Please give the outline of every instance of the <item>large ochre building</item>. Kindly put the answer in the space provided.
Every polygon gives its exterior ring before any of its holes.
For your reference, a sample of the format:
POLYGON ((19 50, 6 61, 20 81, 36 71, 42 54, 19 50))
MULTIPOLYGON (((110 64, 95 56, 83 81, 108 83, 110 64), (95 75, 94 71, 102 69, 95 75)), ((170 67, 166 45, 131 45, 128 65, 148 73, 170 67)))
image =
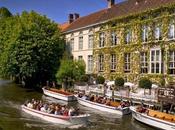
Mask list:
POLYGON ((150 78, 154 82, 156 82, 160 84, 164 82, 166 83, 175 81, 175 0, 127 0, 123 2, 118 3, 113 0, 107 0, 108 4, 107 8, 80 18, 78 14, 69 14, 69 22, 65 23, 62 27, 65 38, 74 59, 83 59, 86 64, 86 73, 88 74, 103 75, 106 79, 111 80, 115 79, 117 77, 123 77, 127 81, 133 82, 137 82, 142 77, 146 77, 150 78))

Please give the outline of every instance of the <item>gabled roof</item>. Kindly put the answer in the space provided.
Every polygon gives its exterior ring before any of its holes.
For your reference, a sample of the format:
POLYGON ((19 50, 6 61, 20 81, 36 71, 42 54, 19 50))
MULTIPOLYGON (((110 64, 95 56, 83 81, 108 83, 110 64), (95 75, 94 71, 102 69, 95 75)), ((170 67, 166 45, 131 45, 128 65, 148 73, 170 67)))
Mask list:
POLYGON ((62 30, 60 31, 64 31, 70 24, 67 22, 64 23, 57 26, 62 30))
POLYGON ((70 32, 74 30, 75 30, 92 25, 104 22, 110 20, 110 19, 120 17, 138 13, 148 10, 157 8, 161 6, 167 5, 173 3, 174 5, 175 1, 175 0, 128 0, 121 3, 116 4, 110 8, 104 9, 99 11, 77 19, 64 29, 63 28, 63 32, 70 32), (136 2, 136 1, 138 1, 137 5, 136 2))

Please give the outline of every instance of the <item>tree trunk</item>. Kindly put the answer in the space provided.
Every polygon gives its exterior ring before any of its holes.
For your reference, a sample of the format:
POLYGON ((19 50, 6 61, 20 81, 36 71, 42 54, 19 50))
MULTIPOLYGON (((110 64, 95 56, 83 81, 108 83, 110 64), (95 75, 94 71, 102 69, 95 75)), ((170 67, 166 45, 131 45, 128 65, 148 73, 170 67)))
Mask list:
POLYGON ((151 95, 151 89, 149 89, 149 95, 151 95))
POLYGON ((65 91, 67 88, 67 84, 65 80, 63 83, 62 81, 62 89, 65 91))
POLYGON ((144 89, 144 96, 145 94, 145 87, 144 89))

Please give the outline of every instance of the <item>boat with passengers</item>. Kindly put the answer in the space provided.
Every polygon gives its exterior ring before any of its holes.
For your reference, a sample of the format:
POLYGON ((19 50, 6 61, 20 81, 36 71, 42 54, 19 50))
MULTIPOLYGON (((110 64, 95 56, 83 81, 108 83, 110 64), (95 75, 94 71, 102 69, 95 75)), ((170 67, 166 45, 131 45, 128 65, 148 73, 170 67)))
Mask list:
POLYGON ((52 104, 44 103, 41 101, 39 101, 32 99, 32 101, 30 101, 21 106, 22 110, 27 113, 40 118, 49 122, 61 124, 66 125, 78 125, 82 126, 86 125, 87 122, 90 115, 88 114, 83 113, 78 110, 80 109, 75 109, 72 107, 68 108, 67 106, 62 106, 58 104, 50 103, 52 104))
POLYGON ((130 108, 132 112, 132 117, 138 121, 146 124, 160 129, 169 130, 175 130, 175 115, 171 114, 168 114, 164 112, 162 112, 155 110, 150 109, 141 107, 142 106, 136 106, 134 107, 130 107, 130 108))
POLYGON ((138 121, 139 121, 146 124, 160 129, 167 130, 175 130, 175 83, 173 83, 166 87, 160 88, 158 90, 158 102, 160 102, 160 108, 156 109, 150 108, 143 105, 142 106, 138 106, 130 107, 130 108, 132 112, 132 117, 138 121))
POLYGON ((84 95, 78 94, 77 97, 78 103, 84 106, 90 107, 98 110, 103 111, 110 113, 116 114, 122 116, 122 115, 126 115, 131 113, 129 106, 130 106, 129 102, 122 102, 112 101, 112 99, 107 99, 109 98, 95 95, 87 96, 89 95, 84 95))

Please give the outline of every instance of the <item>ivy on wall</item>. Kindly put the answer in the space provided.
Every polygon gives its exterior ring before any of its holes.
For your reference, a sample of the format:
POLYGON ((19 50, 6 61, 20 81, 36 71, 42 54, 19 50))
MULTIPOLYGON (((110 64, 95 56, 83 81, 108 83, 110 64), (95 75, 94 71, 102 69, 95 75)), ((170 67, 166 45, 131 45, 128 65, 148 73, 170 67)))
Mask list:
POLYGON ((141 13, 132 14, 127 16, 119 17, 112 19, 108 22, 104 24, 102 28, 96 33, 94 39, 94 43, 93 54, 95 62, 94 73, 96 74, 103 75, 107 79, 113 80, 117 77, 123 77, 131 82, 137 82, 142 76, 149 78, 154 82, 160 83, 165 76, 167 82, 175 81, 175 76, 169 75, 167 65, 168 67, 168 54, 169 50, 175 50, 175 44, 174 40, 170 40, 166 37, 168 37, 168 31, 170 23, 175 24, 175 4, 171 4, 166 6, 162 6, 153 10, 148 10, 141 13), (140 52, 148 52, 148 62, 149 64, 150 48, 158 47, 164 52, 163 59, 165 66, 165 70, 164 74, 141 74, 140 69, 140 52), (130 73, 124 73, 124 53, 131 53, 131 69, 130 73), (110 54, 116 54, 117 59, 117 63, 116 72, 111 72, 110 67, 110 54), (104 72, 98 72, 98 58, 99 54, 104 54, 104 72), (145 24, 149 27, 148 34, 148 41, 144 43, 142 41, 142 28, 145 24), (105 46, 101 48, 98 47, 99 43, 99 32, 104 32, 106 37, 105 40, 105 46), (160 26, 162 33, 162 39, 155 41, 155 26, 160 26), (117 46, 111 46, 111 32, 113 31, 117 34, 117 46), (127 32, 130 28, 132 32, 132 39, 129 44, 125 44, 125 39, 127 32))

